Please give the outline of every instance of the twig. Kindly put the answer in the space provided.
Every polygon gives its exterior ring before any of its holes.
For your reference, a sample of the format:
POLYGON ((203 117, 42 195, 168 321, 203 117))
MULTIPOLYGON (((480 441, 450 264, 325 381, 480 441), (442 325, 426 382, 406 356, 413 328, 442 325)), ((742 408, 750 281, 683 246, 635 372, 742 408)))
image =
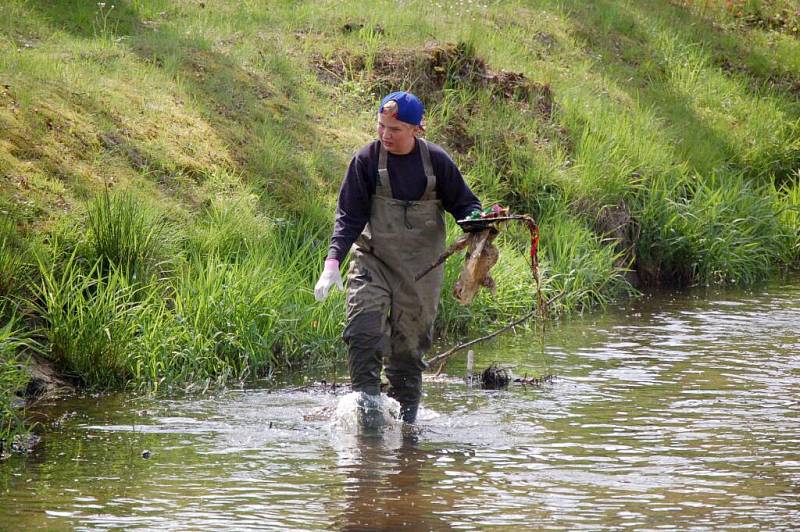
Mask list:
POLYGON ((435 268, 444 263, 446 259, 453 255, 455 253, 463 249, 468 243, 470 234, 468 233, 457 238, 446 250, 446 251, 442 254, 429 266, 415 275, 415 281, 419 281, 423 277, 435 268))
MULTIPOLYGON (((441 363, 434 376, 440 375, 448 359, 457 352, 465 348, 475 344, 492 338, 526 321, 538 311, 536 307, 528 313, 507 325, 488 335, 458 345, 446 351, 435 356, 426 363, 430 366, 439 363, 441 363)), ((565 289, 546 302, 543 308, 547 308, 554 302, 565 294, 565 289)))
POLYGON ((490 339, 513 327, 522 323, 528 319, 536 313, 536 309, 534 309, 522 317, 494 332, 488 335, 458 345, 432 358, 427 365, 432 365, 441 362, 441 363, 435 374, 438 377, 446 364, 447 359, 457 352, 465 348, 485 340, 490 339))
POLYGON ((335 392, 337 389, 341 389, 349 386, 349 382, 338 383, 334 380, 331 384, 324 380, 321 381, 317 381, 301 385, 291 387, 281 388, 278 390, 282 393, 303 392, 316 388, 327 389, 331 392, 335 392))
POLYGON ((532 377, 528 378, 527 373, 524 377, 520 378, 514 378, 513 382, 518 384, 527 385, 540 386, 546 383, 553 383, 555 376, 551 374, 546 374, 540 377, 532 377))

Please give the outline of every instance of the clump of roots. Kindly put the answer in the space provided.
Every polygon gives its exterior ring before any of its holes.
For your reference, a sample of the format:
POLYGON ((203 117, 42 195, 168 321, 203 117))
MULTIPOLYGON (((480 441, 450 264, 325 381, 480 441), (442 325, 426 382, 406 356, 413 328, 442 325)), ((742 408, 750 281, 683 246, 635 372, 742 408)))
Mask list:
POLYGON ((506 389, 511 381, 511 376, 510 371, 505 368, 500 367, 495 363, 493 363, 481 373, 481 389, 506 389))

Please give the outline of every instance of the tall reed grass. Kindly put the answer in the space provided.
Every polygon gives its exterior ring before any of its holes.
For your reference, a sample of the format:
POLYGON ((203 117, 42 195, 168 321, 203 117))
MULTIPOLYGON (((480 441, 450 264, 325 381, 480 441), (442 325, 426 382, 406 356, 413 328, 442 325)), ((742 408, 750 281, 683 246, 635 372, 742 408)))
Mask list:
MULTIPOLYGON (((342 316, 339 310, 331 310, 331 305, 342 304, 342 294, 332 294, 330 301, 320 307, 312 306, 310 287, 324 256, 318 244, 323 241, 320 234, 306 232, 309 228, 301 223, 271 222, 261 219, 259 234, 242 246, 237 243, 226 257, 215 253, 192 256, 170 281, 166 303, 150 304, 141 315, 143 334, 139 339, 133 364, 136 380, 148 382, 157 387, 164 382, 210 381, 232 379, 240 380, 268 375, 280 368, 306 365, 335 353, 342 316)), ((212 242, 219 242, 218 236, 208 235, 212 242)), ((219 229, 224 233, 230 228, 223 225, 219 229)), ((251 227, 245 218, 243 227, 251 227)))
POLYGON ((796 264, 800 259, 800 170, 795 174, 795 178, 785 183, 778 189, 773 191, 773 196, 777 198, 781 209, 780 214, 780 220, 788 237, 789 243, 787 251, 787 255, 784 259, 784 263, 789 264, 796 264))
POLYGON ((588 223, 574 217, 565 205, 555 202, 545 206, 541 216, 540 229, 541 276, 544 290, 550 297, 562 294, 551 311, 555 313, 573 310, 586 310, 597 307, 603 307, 616 299, 638 295, 636 291, 625 278, 630 266, 622 263, 622 253, 607 243, 589 228, 588 223))
MULTIPOLYGON (((342 303, 342 296, 336 293, 326 305, 311 308, 311 285, 324 256, 327 235, 308 223, 270 220, 242 203, 236 208, 211 204, 185 240, 183 251, 171 258, 172 269, 159 276, 132 276, 129 272, 150 271, 158 255, 158 247, 128 248, 103 247, 104 253, 92 263, 78 254, 81 249, 96 250, 97 246, 74 246, 68 257, 39 257, 41 280, 30 303, 44 322, 39 333, 47 340, 49 356, 66 371, 80 377, 87 386, 104 388, 125 385, 155 390, 194 383, 219 384, 231 380, 242 380, 265 376, 280 368, 305 365, 334 354, 343 315, 330 309, 333 302, 342 303), (108 260, 108 256, 131 258, 108 260)), ((152 234, 140 218, 130 217, 119 223, 132 223, 136 227, 116 229, 116 233, 152 234)), ((98 233, 91 231, 85 238, 96 243, 98 233)), ((128 207, 137 203, 126 196, 121 196, 128 207)))

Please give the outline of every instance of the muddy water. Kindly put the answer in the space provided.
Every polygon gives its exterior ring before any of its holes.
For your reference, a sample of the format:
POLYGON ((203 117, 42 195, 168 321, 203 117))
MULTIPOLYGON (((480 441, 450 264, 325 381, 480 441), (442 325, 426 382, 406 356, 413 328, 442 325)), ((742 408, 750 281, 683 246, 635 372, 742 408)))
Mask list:
MULTIPOLYGON (((517 375, 547 369, 559 377, 543 388, 516 386, 496 393, 467 388, 457 377, 427 382, 421 421, 414 430, 394 424, 378 435, 357 434, 348 423, 349 412, 334 413, 343 396, 319 391, 283 391, 256 389, 165 401, 118 396, 75 399, 45 409, 51 428, 34 456, 0 463, 0 529, 93 529, 116 528, 180 530, 259 529, 482 529, 500 527, 516 529, 730 528, 795 529, 800 521, 800 283, 797 279, 746 292, 711 292, 656 296, 604 314, 569 320, 548 331, 543 350, 535 335, 508 336, 477 351, 478 368, 495 361, 513 365, 517 375)), ((460 375, 464 367, 452 366, 452 375, 460 375)))

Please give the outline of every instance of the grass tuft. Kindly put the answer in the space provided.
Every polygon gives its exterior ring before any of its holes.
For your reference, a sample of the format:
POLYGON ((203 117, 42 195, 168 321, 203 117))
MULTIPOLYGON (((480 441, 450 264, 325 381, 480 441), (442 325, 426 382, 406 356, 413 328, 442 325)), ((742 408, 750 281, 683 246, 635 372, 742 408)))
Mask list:
POLYGON ((104 269, 102 259, 97 260, 85 273, 74 253, 60 267, 58 272, 45 260, 39 259, 41 281, 31 302, 43 322, 39 332, 47 342, 47 356, 59 365, 67 373, 81 379, 87 386, 104 388, 118 386, 125 383, 130 377, 126 361, 136 331, 135 310, 138 303, 139 290, 130 283, 127 275, 112 265, 109 270, 104 269))
POLYGON ((166 230, 163 222, 155 212, 128 192, 113 193, 106 191, 95 198, 88 207, 88 221, 90 232, 89 242, 103 272, 114 270, 132 280, 145 279, 162 269, 167 256, 166 230))

